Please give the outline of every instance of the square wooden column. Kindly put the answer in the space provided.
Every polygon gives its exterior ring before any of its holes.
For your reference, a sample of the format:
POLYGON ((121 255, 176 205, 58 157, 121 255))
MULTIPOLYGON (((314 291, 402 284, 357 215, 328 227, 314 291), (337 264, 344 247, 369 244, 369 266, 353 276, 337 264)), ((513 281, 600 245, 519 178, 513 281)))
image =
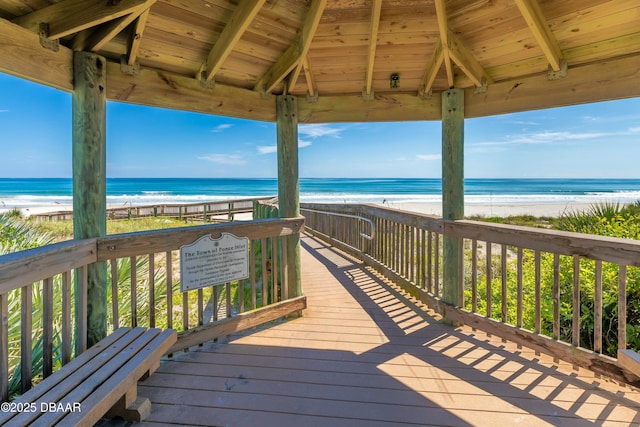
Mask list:
MULTIPOLYGON (((298 155, 298 114, 297 97, 289 95, 281 95, 276 98, 277 130, 278 185, 278 192, 279 214, 281 218, 293 218, 300 217, 298 155)), ((290 298, 302 295, 300 268, 300 236, 296 234, 287 237, 287 257, 288 263, 287 272, 289 281, 288 296, 290 298)))
MULTIPOLYGON (((459 89, 451 89, 442 93, 442 179, 443 211, 442 215, 444 220, 456 220, 464 218, 464 99, 464 91, 459 89)), ((454 305, 463 305, 462 277, 460 269, 460 265, 462 258, 462 243, 459 238, 446 236, 446 226, 443 242, 443 284, 442 297, 445 302, 454 305)))
MULTIPOLYGON (((89 52, 74 52, 74 89, 72 97, 72 147, 73 169, 73 223, 75 240, 106 236, 106 59, 89 52)), ((88 265, 86 272, 86 313, 82 304, 76 303, 76 317, 80 332, 86 329, 86 336, 78 335, 77 353, 93 345, 106 336, 107 328, 107 280, 105 263, 88 265), (80 324, 86 317, 86 325, 80 324)), ((77 274, 76 279, 76 301, 81 301, 84 296, 81 291, 82 274, 77 274)))

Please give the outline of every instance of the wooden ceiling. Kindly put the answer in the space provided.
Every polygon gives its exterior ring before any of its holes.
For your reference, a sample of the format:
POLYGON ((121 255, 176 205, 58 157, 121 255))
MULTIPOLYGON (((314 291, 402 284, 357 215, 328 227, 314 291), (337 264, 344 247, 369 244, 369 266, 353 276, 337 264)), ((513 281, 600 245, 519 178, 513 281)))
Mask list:
POLYGON ((287 93, 299 96, 299 121, 304 122, 433 120, 440 119, 440 93, 454 87, 465 90, 465 116, 472 117, 611 99, 640 96, 640 0, 97 0, 0 0, 0 71, 71 91, 73 50, 93 51, 107 58, 107 97, 112 100, 269 121, 275 120, 275 95, 287 93))

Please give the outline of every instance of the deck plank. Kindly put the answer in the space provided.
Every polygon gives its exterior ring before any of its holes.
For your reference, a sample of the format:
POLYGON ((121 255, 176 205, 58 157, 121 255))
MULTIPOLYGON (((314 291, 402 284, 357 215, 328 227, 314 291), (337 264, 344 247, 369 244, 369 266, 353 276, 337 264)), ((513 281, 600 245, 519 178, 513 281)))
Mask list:
POLYGON ((265 426, 436 426, 555 425, 631 425, 640 423, 640 392, 597 377, 585 370, 574 371, 569 364, 555 364, 552 359, 464 327, 456 328, 442 323, 420 303, 405 304, 410 298, 378 275, 315 239, 305 236, 302 240, 303 287, 308 306, 301 318, 279 322, 175 356, 164 364, 139 387, 139 394, 152 399, 152 414, 140 425, 265 426))

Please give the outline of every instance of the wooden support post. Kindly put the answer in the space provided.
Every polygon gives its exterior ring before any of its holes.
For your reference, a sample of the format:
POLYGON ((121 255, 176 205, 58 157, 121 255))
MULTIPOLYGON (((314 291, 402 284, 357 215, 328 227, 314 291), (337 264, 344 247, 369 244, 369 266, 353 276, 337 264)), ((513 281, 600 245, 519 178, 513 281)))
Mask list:
MULTIPOLYGON (((106 59, 89 52, 74 52, 74 88, 72 100, 73 212, 74 238, 79 239, 106 236, 106 59)), ((107 299, 106 266, 103 262, 88 266, 87 276, 87 318, 86 343, 90 347, 106 336, 107 328, 107 299)), ((76 314, 83 312, 76 303, 76 314)))
MULTIPOLYGON (((276 104, 277 124, 278 183, 279 217, 284 218, 300 217, 299 190, 298 153, 298 113, 297 98, 290 95, 277 96, 276 104)), ((288 267, 287 272, 289 283, 288 289, 290 298, 302 295, 300 267, 300 235, 292 235, 288 237, 287 250, 288 267)))
MULTIPOLYGON (((442 93, 442 162, 443 220, 453 220, 464 219, 464 164, 463 160, 464 152, 464 90, 451 89, 442 93)), ((463 305, 462 280, 459 264, 461 260, 460 247, 462 243, 459 239, 445 235, 443 241, 443 288, 442 297, 445 302, 454 305, 463 305)))

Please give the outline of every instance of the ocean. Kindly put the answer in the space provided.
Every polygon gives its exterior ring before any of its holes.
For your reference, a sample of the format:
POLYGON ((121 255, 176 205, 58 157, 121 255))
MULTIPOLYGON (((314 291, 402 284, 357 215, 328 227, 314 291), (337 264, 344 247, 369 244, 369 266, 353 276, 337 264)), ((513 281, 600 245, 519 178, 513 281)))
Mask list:
MULTIPOLYGON (((465 204, 593 203, 602 202, 632 203, 640 200, 640 179, 479 179, 470 178, 465 180, 465 204)), ((277 179, 229 178, 109 178, 107 182, 107 204, 115 206, 178 203, 191 203, 277 195, 277 179)), ((300 183, 300 202, 337 203, 375 203, 379 204, 428 203, 442 202, 441 193, 442 184, 440 179, 398 178, 301 178, 300 183)), ((0 210, 72 204, 72 180, 65 178, 0 178, 0 210)))

